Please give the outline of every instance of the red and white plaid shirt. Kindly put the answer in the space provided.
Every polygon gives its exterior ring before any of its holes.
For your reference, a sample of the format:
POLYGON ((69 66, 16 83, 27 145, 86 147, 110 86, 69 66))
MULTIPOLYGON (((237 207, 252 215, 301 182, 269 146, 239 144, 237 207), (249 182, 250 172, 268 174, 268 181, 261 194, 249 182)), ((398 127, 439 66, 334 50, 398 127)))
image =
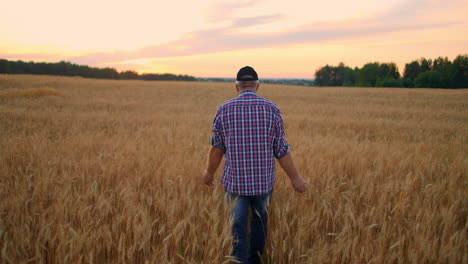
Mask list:
POLYGON ((280 158, 290 152, 290 146, 286 141, 282 116, 278 107, 268 100, 259 96, 253 90, 245 90, 237 97, 220 106, 214 118, 213 127, 212 145, 222 150, 225 154, 225 162, 222 183, 229 192, 239 195, 248 196, 265 194, 272 190, 276 179, 276 168, 274 158, 280 158))

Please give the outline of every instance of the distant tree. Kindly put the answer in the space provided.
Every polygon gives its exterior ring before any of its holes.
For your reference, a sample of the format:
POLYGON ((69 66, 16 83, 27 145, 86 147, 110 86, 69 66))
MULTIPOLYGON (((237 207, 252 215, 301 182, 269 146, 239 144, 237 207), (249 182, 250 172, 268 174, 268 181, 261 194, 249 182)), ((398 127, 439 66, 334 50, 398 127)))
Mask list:
POLYGON ((421 73, 427 72, 431 70, 432 68, 432 60, 427 60, 426 58, 422 58, 419 60, 420 68, 421 73))
POLYGON ((10 73, 17 73, 21 74, 28 73, 28 71, 25 66, 25 63, 23 61, 19 60, 14 63, 10 63, 10 73))
POLYGON ((402 78, 401 80, 400 78, 402 85, 402 87, 410 88, 414 88, 415 86, 414 81, 408 78, 402 78))
POLYGON ((119 77, 119 75, 117 71, 113 68, 103 68, 98 70, 99 72, 98 78, 109 79, 118 79, 119 77))
POLYGON ((401 81, 399 80, 400 76, 398 69, 395 63, 383 63, 379 65, 379 69, 376 82, 374 87, 402 87, 403 85, 401 81))
POLYGON ((448 84, 449 84, 447 77, 444 73, 437 71, 428 71, 430 72, 425 72, 420 74, 415 80, 415 86, 419 88, 448 88, 448 84))
POLYGON ((418 61, 412 61, 411 63, 405 64, 405 68, 404 70, 403 77, 408 79, 413 80, 422 72, 421 70, 421 66, 418 61))
POLYGON ((450 66, 451 66, 451 62, 450 61, 447 57, 443 58, 444 57, 439 57, 433 61, 433 63, 432 70, 441 72, 448 71, 450 66))
POLYGON ((9 61, 4 59, 0 59, 0 73, 25 74, 45 74, 54 75, 75 76, 79 76, 91 78, 120 79, 137 79, 160 80, 177 80, 196 81, 195 77, 187 75, 161 74, 149 74, 146 76, 141 76, 137 73, 133 71, 118 72, 113 68, 100 68, 90 67, 86 65, 79 65, 64 61, 61 61, 57 63, 32 62, 14 61, 9 61))
POLYGON ((346 67, 343 62, 340 62, 338 66, 339 67, 333 67, 332 70, 332 75, 333 81, 332 85, 335 86, 343 86, 345 74, 346 67))
POLYGON ((195 77, 187 75, 176 75, 168 73, 163 73, 165 74, 143 74, 139 76, 139 79, 144 80, 150 81, 151 80, 168 80, 187 81, 195 81, 196 79, 195 77))
POLYGON ((356 76, 352 68, 345 66, 342 62, 337 66, 331 66, 327 65, 316 70, 315 75, 314 85, 319 86, 350 86, 354 85, 356 80, 356 76))
POLYGON ((456 88, 468 88, 468 55, 464 54, 466 55, 461 55, 457 56, 453 62, 452 66, 453 68, 453 86, 456 88))
POLYGON ((9 61, 4 59, 0 59, 0 73, 10 73, 10 66, 9 61))
POLYGON ((392 78, 397 80, 401 78, 397 65, 394 63, 392 62, 387 64, 389 67, 390 68, 388 73, 386 77, 392 78))
MULTIPOLYGON (((356 70, 354 70, 348 67, 346 67, 344 73, 343 87, 344 86, 354 86, 356 83, 356 78, 357 74, 356 70)), ((357 67, 356 69, 358 69, 357 67)))
POLYGON ((376 84, 376 87, 404 87, 403 80, 404 79, 396 79, 392 77, 390 77, 383 79, 379 79, 376 84))
POLYGON ((357 84, 358 86, 367 87, 375 87, 379 73, 380 66, 378 62, 373 62, 375 63, 369 63, 365 64, 361 70, 359 72, 357 84))
POLYGON ((134 71, 124 71, 120 73, 119 76, 120 79, 138 79, 138 73, 134 71))
POLYGON ((389 64, 385 63, 383 63, 379 65, 379 68, 377 78, 384 79, 390 75, 390 71, 391 71, 389 64))
POLYGON ((325 66, 320 68, 315 72, 315 74, 314 85, 319 86, 330 86, 332 82, 332 68, 328 65, 325 66))
POLYGON ((182 80, 187 81, 196 81, 196 78, 192 76, 188 75, 179 75, 182 76, 182 80))

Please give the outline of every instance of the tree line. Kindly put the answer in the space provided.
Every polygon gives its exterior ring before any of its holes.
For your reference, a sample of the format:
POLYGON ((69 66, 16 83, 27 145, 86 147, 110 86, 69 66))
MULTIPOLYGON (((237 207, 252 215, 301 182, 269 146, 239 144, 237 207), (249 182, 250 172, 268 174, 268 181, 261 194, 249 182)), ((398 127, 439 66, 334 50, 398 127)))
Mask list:
POLYGON ((412 88, 416 87, 427 88, 468 88, 468 55, 458 55, 452 62, 446 57, 440 57, 432 60, 432 59, 421 58, 406 64, 403 72, 403 76, 401 76, 395 63, 384 63, 374 62, 365 64, 362 68, 356 67, 353 69, 341 63, 337 66, 331 66, 327 65, 316 70, 314 84, 316 86, 345 86, 368 87, 405 87, 412 88))
POLYGON ((90 67, 86 65, 79 65, 64 61, 61 61, 57 63, 33 62, 24 62, 20 60, 16 61, 9 61, 4 59, 0 59, 0 73, 13 74, 35 74, 52 75, 75 76, 79 76, 89 78, 109 79, 142 80, 166 80, 189 81, 196 81, 195 77, 187 75, 177 75, 168 73, 160 74, 153 73, 139 74, 134 71, 123 71, 119 72, 113 68, 104 68, 90 67))
MULTIPOLYGON (((278 78, 261 78, 261 83, 272 84, 292 85, 301 86, 313 86, 313 80, 311 79, 296 79, 290 78, 286 79, 278 78)), ((197 78, 198 81, 207 82, 234 82, 237 80, 234 78, 216 78, 210 77, 212 78, 197 78)))

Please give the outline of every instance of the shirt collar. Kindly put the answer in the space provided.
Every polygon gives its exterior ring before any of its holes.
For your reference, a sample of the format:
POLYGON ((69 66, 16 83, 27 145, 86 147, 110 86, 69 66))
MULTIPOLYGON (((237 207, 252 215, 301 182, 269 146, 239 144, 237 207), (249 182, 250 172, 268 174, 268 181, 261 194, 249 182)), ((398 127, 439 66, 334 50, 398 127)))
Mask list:
POLYGON ((252 94, 256 95, 256 92, 253 90, 245 90, 241 91, 239 95, 243 95, 252 94))

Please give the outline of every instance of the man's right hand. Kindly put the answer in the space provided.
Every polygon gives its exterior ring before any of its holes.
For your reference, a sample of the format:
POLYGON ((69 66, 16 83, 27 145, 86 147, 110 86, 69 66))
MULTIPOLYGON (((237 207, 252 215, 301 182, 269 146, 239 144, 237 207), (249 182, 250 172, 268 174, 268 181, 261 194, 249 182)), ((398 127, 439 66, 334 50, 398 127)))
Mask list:
POLYGON ((306 191, 307 189, 307 182, 300 176, 298 176, 298 177, 292 180, 291 181, 291 182, 293 186, 295 191, 302 193, 306 191))
POLYGON ((299 174, 294 164, 293 158, 291 153, 289 153, 278 159, 280 165, 286 173, 290 179, 295 191, 302 193, 306 191, 307 187, 307 183, 299 174))

